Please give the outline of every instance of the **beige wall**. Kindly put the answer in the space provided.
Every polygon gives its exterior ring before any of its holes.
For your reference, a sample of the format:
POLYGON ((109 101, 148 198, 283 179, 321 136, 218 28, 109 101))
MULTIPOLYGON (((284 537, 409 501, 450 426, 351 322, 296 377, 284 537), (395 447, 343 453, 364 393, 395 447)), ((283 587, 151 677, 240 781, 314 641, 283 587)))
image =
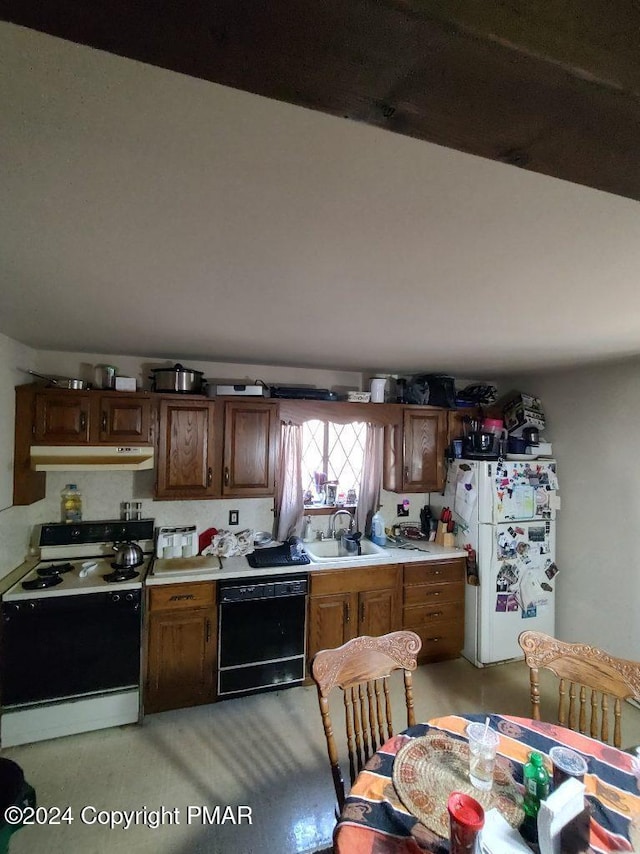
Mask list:
POLYGON ((15 405, 14 386, 25 382, 30 378, 22 371, 35 367, 36 352, 0 333, 0 578, 23 560, 27 549, 30 531, 30 520, 27 508, 12 507, 13 485, 13 460, 15 405))
POLYGON ((640 455, 637 450, 640 419, 640 360, 569 370, 549 374, 523 376, 507 385, 540 396, 549 423, 543 437, 553 441, 553 451, 558 463, 562 507, 558 519, 557 635, 566 640, 580 640, 602 646, 614 654, 640 661, 640 455))

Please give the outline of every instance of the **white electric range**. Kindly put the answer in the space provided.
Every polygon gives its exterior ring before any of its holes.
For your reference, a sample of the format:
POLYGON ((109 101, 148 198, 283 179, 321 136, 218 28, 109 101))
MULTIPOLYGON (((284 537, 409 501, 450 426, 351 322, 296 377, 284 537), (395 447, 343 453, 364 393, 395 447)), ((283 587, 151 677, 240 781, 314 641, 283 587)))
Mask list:
POLYGON ((2 595, 2 655, 0 659, 0 678, 2 686, 2 716, 0 720, 0 737, 3 747, 138 721, 140 713, 141 611, 143 582, 153 557, 154 519, 123 521, 117 520, 43 525, 39 532, 40 562, 2 595), (142 551, 139 565, 123 570, 113 565, 117 559, 112 546, 117 542, 135 542, 142 551))

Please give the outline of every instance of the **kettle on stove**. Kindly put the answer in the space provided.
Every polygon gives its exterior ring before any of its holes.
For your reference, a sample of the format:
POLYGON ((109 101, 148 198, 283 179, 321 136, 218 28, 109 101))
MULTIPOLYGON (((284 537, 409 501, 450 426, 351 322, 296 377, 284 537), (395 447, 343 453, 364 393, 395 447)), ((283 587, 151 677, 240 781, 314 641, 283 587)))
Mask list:
POLYGON ((142 548, 135 542, 127 541, 129 542, 122 542, 114 543, 113 550, 116 556, 112 566, 117 569, 131 569, 141 565, 144 561, 144 556, 142 548))

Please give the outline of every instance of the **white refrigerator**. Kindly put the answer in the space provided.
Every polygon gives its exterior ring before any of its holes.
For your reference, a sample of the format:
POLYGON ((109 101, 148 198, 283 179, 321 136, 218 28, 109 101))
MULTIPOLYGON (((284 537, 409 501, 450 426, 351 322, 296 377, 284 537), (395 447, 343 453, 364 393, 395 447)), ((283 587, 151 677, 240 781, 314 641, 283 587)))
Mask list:
POLYGON ((469 563, 465 588, 465 639, 463 656, 479 667, 523 656, 517 638, 523 630, 531 629, 553 635, 555 630, 555 591, 558 569, 555 562, 556 513, 560 506, 555 460, 515 461, 511 460, 481 461, 460 459, 453 462, 449 469, 442 506, 450 509, 458 526, 457 545, 475 553, 476 569, 469 563))

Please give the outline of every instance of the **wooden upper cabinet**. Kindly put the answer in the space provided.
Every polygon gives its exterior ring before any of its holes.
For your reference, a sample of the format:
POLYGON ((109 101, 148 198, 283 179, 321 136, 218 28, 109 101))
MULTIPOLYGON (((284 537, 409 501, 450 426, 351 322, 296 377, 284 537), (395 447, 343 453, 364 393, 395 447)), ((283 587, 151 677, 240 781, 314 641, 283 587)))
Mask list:
POLYGON ((46 391, 36 394, 35 401, 35 423, 33 433, 35 442, 41 444, 88 444, 90 437, 90 423, 91 397, 90 393, 80 393, 76 391, 61 391, 50 392, 46 391))
POLYGON ((112 392, 104 393, 93 391, 80 392, 75 390, 40 389, 35 394, 34 422, 32 433, 34 443, 43 445, 120 444, 151 445, 151 400, 150 395, 112 392))
POLYGON ((397 492, 425 492, 441 490, 444 484, 445 474, 445 455, 448 438, 448 410, 405 407, 403 414, 402 425, 391 425, 385 428, 385 443, 383 476, 385 489, 397 492))
POLYGON ((215 475, 215 439, 214 402, 205 400, 162 398, 159 405, 159 430, 157 464, 156 498, 169 499, 210 498, 219 495, 215 475))
POLYGON ((275 491, 275 477, 278 442, 278 402, 267 402, 227 401, 224 405, 224 438, 222 492, 222 496, 248 497, 273 495, 275 491))
POLYGON ((122 443, 145 444, 151 442, 151 400, 147 398, 133 395, 129 397, 120 395, 104 396, 100 397, 99 432, 100 441, 107 443, 122 443))

